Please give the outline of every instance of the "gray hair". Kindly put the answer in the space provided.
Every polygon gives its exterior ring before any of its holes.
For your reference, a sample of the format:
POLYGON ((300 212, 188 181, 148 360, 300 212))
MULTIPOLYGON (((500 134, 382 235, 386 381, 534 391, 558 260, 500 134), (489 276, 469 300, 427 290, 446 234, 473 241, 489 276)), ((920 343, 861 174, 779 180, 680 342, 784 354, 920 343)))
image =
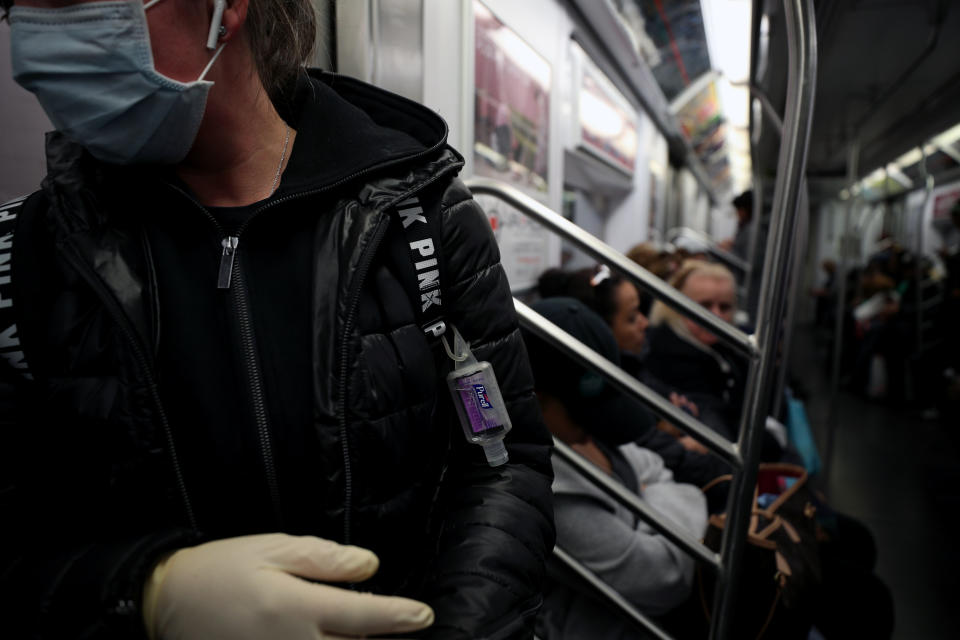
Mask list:
POLYGON ((310 59, 315 45, 317 30, 317 19, 312 0, 249 0, 246 28, 258 74, 271 99, 276 103, 287 97, 283 93, 291 87, 291 82, 310 59))

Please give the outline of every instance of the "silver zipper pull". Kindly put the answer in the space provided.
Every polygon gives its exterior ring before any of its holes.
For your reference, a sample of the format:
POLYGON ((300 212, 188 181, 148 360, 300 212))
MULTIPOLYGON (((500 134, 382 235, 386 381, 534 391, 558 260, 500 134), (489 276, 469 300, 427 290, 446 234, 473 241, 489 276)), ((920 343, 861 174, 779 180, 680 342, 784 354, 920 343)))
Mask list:
POLYGON ((235 236, 228 236, 222 240, 221 244, 223 248, 220 262, 218 278, 218 289, 229 289, 231 284, 232 274, 235 258, 236 251, 238 246, 239 238, 235 236))

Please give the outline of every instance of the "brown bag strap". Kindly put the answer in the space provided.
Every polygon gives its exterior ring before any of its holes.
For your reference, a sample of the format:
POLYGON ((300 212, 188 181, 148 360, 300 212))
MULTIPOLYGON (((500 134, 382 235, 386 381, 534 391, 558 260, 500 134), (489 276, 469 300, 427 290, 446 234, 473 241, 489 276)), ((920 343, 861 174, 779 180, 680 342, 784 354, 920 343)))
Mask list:
POLYGON ((732 474, 726 474, 717 477, 712 480, 702 487, 700 488, 704 493, 708 491, 719 484, 723 482, 731 482, 733 477, 732 474))

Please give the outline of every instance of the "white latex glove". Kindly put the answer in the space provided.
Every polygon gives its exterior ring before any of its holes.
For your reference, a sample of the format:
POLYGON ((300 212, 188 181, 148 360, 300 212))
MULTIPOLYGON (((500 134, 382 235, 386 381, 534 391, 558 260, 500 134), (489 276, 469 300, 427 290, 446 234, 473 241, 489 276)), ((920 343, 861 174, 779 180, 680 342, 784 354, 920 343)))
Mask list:
POLYGON ((278 533, 231 538, 179 550, 160 562, 147 582, 144 593, 144 618, 150 638, 167 640, 331 640, 378 634, 402 633, 422 629, 433 623, 434 614, 428 605, 410 599, 375 595, 309 582, 303 578, 331 582, 361 582, 371 577, 378 569, 379 561, 372 552, 358 547, 342 545, 315 537, 296 537, 278 533))

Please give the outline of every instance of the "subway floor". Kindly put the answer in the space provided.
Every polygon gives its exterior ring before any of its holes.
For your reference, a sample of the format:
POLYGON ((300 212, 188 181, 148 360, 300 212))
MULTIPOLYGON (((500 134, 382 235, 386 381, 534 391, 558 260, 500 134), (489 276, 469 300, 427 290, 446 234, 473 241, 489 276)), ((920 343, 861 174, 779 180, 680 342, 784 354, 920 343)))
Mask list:
MULTIPOLYGON (((829 477, 818 480, 833 507, 864 522, 873 532, 878 546, 878 574, 892 590, 895 603, 896 628, 894 638, 900 640, 957 638, 960 619, 960 479, 960 424, 947 425, 943 420, 925 420, 916 409, 895 409, 841 390, 838 395, 834 452, 829 477)), ((812 329, 799 328, 792 353, 792 373, 807 390, 806 409, 822 456, 825 452, 830 408, 830 374, 824 363, 828 353, 816 343, 812 329)))

